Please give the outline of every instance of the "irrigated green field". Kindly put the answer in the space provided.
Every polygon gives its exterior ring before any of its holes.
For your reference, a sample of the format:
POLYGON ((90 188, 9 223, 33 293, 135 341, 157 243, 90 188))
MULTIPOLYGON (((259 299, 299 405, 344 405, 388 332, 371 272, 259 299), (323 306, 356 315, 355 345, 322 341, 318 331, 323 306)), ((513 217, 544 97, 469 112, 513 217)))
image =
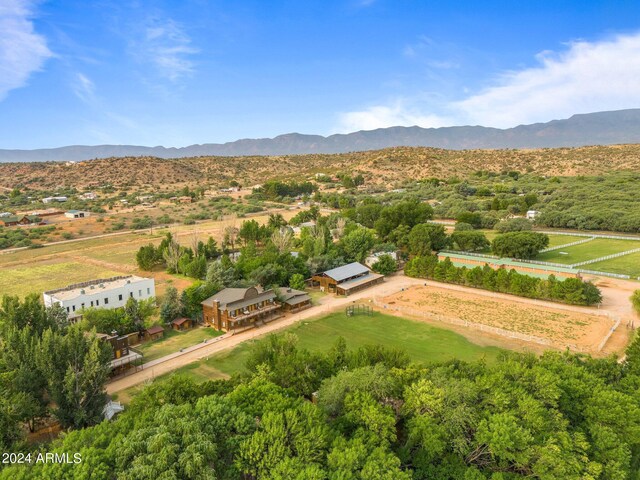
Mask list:
MULTIPOLYGON (((354 349, 367 344, 380 344, 405 350, 414 361, 421 362, 446 361, 452 359, 471 361, 482 359, 492 363, 502 350, 496 347, 485 347, 474 344, 461 335, 448 330, 437 328, 422 322, 376 313, 371 316, 364 316, 347 317, 342 311, 319 319, 303 322, 285 330, 299 337, 299 346, 313 351, 327 351, 339 337, 344 337, 349 348, 354 349)), ((179 372, 200 381, 221 378, 243 371, 251 346, 255 342, 246 342, 233 350, 212 356, 207 360, 193 363, 181 368, 170 374, 158 378, 162 379, 179 372)), ((117 394, 117 398, 125 402, 142 387, 133 387, 117 394)))
POLYGON ((635 278, 640 278, 640 252, 626 255, 613 259, 586 265, 582 268, 598 271, 603 271, 620 274, 629 275, 635 278))
MULTIPOLYGON (((548 252, 540 254, 535 259, 539 260, 567 264, 572 264, 594 259, 612 254, 618 253, 636 248, 640 248, 640 242, 631 240, 622 240, 598 238, 591 241, 578 245, 548 252)), ((608 267, 609 261, 604 261, 601 266, 604 271, 610 271, 608 267)))

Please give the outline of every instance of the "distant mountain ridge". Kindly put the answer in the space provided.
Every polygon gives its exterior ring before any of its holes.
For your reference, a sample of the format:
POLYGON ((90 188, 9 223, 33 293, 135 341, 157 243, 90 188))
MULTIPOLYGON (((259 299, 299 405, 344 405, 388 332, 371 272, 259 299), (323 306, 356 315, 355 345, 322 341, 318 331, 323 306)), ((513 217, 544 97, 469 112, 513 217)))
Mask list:
POLYGON ((470 149, 547 148, 640 143, 640 109, 623 110, 574 115, 566 119, 502 129, 478 126, 461 126, 436 128, 406 127, 393 127, 326 136, 292 133, 264 139, 243 139, 222 144, 200 144, 180 148, 159 146, 153 147, 125 145, 71 146, 47 149, 23 150, 0 149, 0 162, 80 161, 101 158, 143 156, 171 158, 206 156, 244 156, 267 155, 326 154, 373 150, 400 146, 419 147, 432 147, 456 150, 470 149))

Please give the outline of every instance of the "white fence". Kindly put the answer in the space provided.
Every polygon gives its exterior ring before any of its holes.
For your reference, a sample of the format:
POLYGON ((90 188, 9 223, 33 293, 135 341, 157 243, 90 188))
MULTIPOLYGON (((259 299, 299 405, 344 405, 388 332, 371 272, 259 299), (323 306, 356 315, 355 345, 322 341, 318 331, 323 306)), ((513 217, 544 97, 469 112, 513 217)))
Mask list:
POLYGON ((542 253, 557 250, 574 246, 592 241, 596 237, 589 237, 589 238, 572 242, 570 243, 544 249, 539 252, 542 253))
POLYGON ((595 263, 612 259, 620 257, 626 255, 635 253, 640 252, 640 248, 634 249, 605 256, 594 259, 588 260, 571 265, 571 268, 579 267, 580 266, 595 263))

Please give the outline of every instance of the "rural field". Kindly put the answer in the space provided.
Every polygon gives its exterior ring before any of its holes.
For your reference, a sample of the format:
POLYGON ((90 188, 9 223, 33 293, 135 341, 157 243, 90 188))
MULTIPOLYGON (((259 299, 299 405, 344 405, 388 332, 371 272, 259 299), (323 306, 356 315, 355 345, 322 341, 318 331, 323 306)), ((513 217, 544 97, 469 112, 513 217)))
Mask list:
MULTIPOLYGON (((371 316, 363 315, 347 317, 343 310, 315 320, 304 321, 284 330, 298 336, 298 346, 316 352, 328 350, 339 337, 344 337, 349 348, 356 348, 370 344, 382 344, 388 347, 403 348, 415 362, 445 361, 453 359, 468 361, 483 359, 488 362, 493 362, 502 350, 494 346, 483 346, 473 343, 460 334, 418 321, 374 312, 371 316)), ((261 339, 244 343, 230 351, 214 355, 205 360, 189 364, 171 373, 157 378, 161 380, 177 373, 184 374, 199 381, 223 378, 242 372, 251 347, 256 342, 261 339)), ((126 402, 144 386, 139 385, 120 392, 114 396, 119 400, 126 402)))
POLYGON ((598 346, 614 323, 607 317, 583 313, 579 311, 570 311, 514 302, 499 298, 484 297, 464 292, 429 286, 413 286, 403 291, 385 297, 380 301, 392 308, 398 308, 401 315, 409 314, 417 316, 425 315, 427 319, 432 318, 437 321, 438 317, 449 319, 457 319, 542 338, 548 340, 552 346, 561 349, 570 348, 571 350, 596 354, 598 346))
MULTIPOLYGON (((194 280, 178 275, 170 275, 162 271, 148 272, 139 272, 135 260, 135 254, 140 247, 149 243, 159 244, 165 233, 170 231, 183 245, 190 245, 195 237, 205 242, 210 235, 221 243, 225 226, 234 224, 239 225, 243 220, 232 218, 218 221, 207 221, 191 225, 181 225, 167 229, 154 229, 152 234, 147 230, 97 238, 84 239, 68 243, 63 243, 36 249, 28 249, 5 253, 0 253, 0 292, 21 297, 34 292, 40 294, 44 291, 63 287, 69 284, 118 275, 138 274, 155 278, 158 295, 162 295, 169 281, 181 289, 190 285, 194 280)), ((260 223, 267 222, 268 213, 250 216, 260 223)), ((287 219, 294 215, 297 211, 282 211, 283 216, 287 219)))
MULTIPOLYGON (((640 241, 597 238, 588 242, 566 248, 539 254, 535 260, 539 260, 567 264, 572 264, 595 259, 605 256, 639 248, 640 248, 640 241)), ((609 270, 608 261, 601 262, 605 272, 609 270)), ((626 262, 631 263, 629 257, 619 257, 626 262)), ((591 268, 590 266, 584 268, 591 268)), ((564 243, 570 243, 570 241, 564 243)))

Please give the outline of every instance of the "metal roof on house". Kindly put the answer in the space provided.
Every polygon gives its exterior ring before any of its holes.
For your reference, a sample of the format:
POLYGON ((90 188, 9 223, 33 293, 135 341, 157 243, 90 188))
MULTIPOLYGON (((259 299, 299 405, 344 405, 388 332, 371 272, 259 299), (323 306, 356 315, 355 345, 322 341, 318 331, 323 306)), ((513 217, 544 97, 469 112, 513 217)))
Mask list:
POLYGON ((290 288, 280 290, 279 295, 283 302, 290 305, 295 305, 311 299, 311 298, 306 292, 290 288))
POLYGON ((383 275, 372 272, 364 276, 349 280, 340 284, 339 283, 339 288, 346 290, 350 290, 361 285, 369 283, 374 282, 383 277, 383 275))
POLYGON ((358 262, 354 262, 349 264, 329 270, 324 272, 324 276, 325 275, 339 282, 348 278, 364 274, 369 272, 368 268, 358 262))
POLYGON ((275 292, 271 290, 260 292, 260 289, 256 287, 250 287, 246 288, 226 288, 200 303, 209 306, 213 306, 214 302, 219 302, 219 306, 221 310, 234 309, 238 309, 264 301, 274 299, 275 297, 275 292), (246 296, 250 289, 254 289, 257 291, 257 295, 246 298, 246 296))

